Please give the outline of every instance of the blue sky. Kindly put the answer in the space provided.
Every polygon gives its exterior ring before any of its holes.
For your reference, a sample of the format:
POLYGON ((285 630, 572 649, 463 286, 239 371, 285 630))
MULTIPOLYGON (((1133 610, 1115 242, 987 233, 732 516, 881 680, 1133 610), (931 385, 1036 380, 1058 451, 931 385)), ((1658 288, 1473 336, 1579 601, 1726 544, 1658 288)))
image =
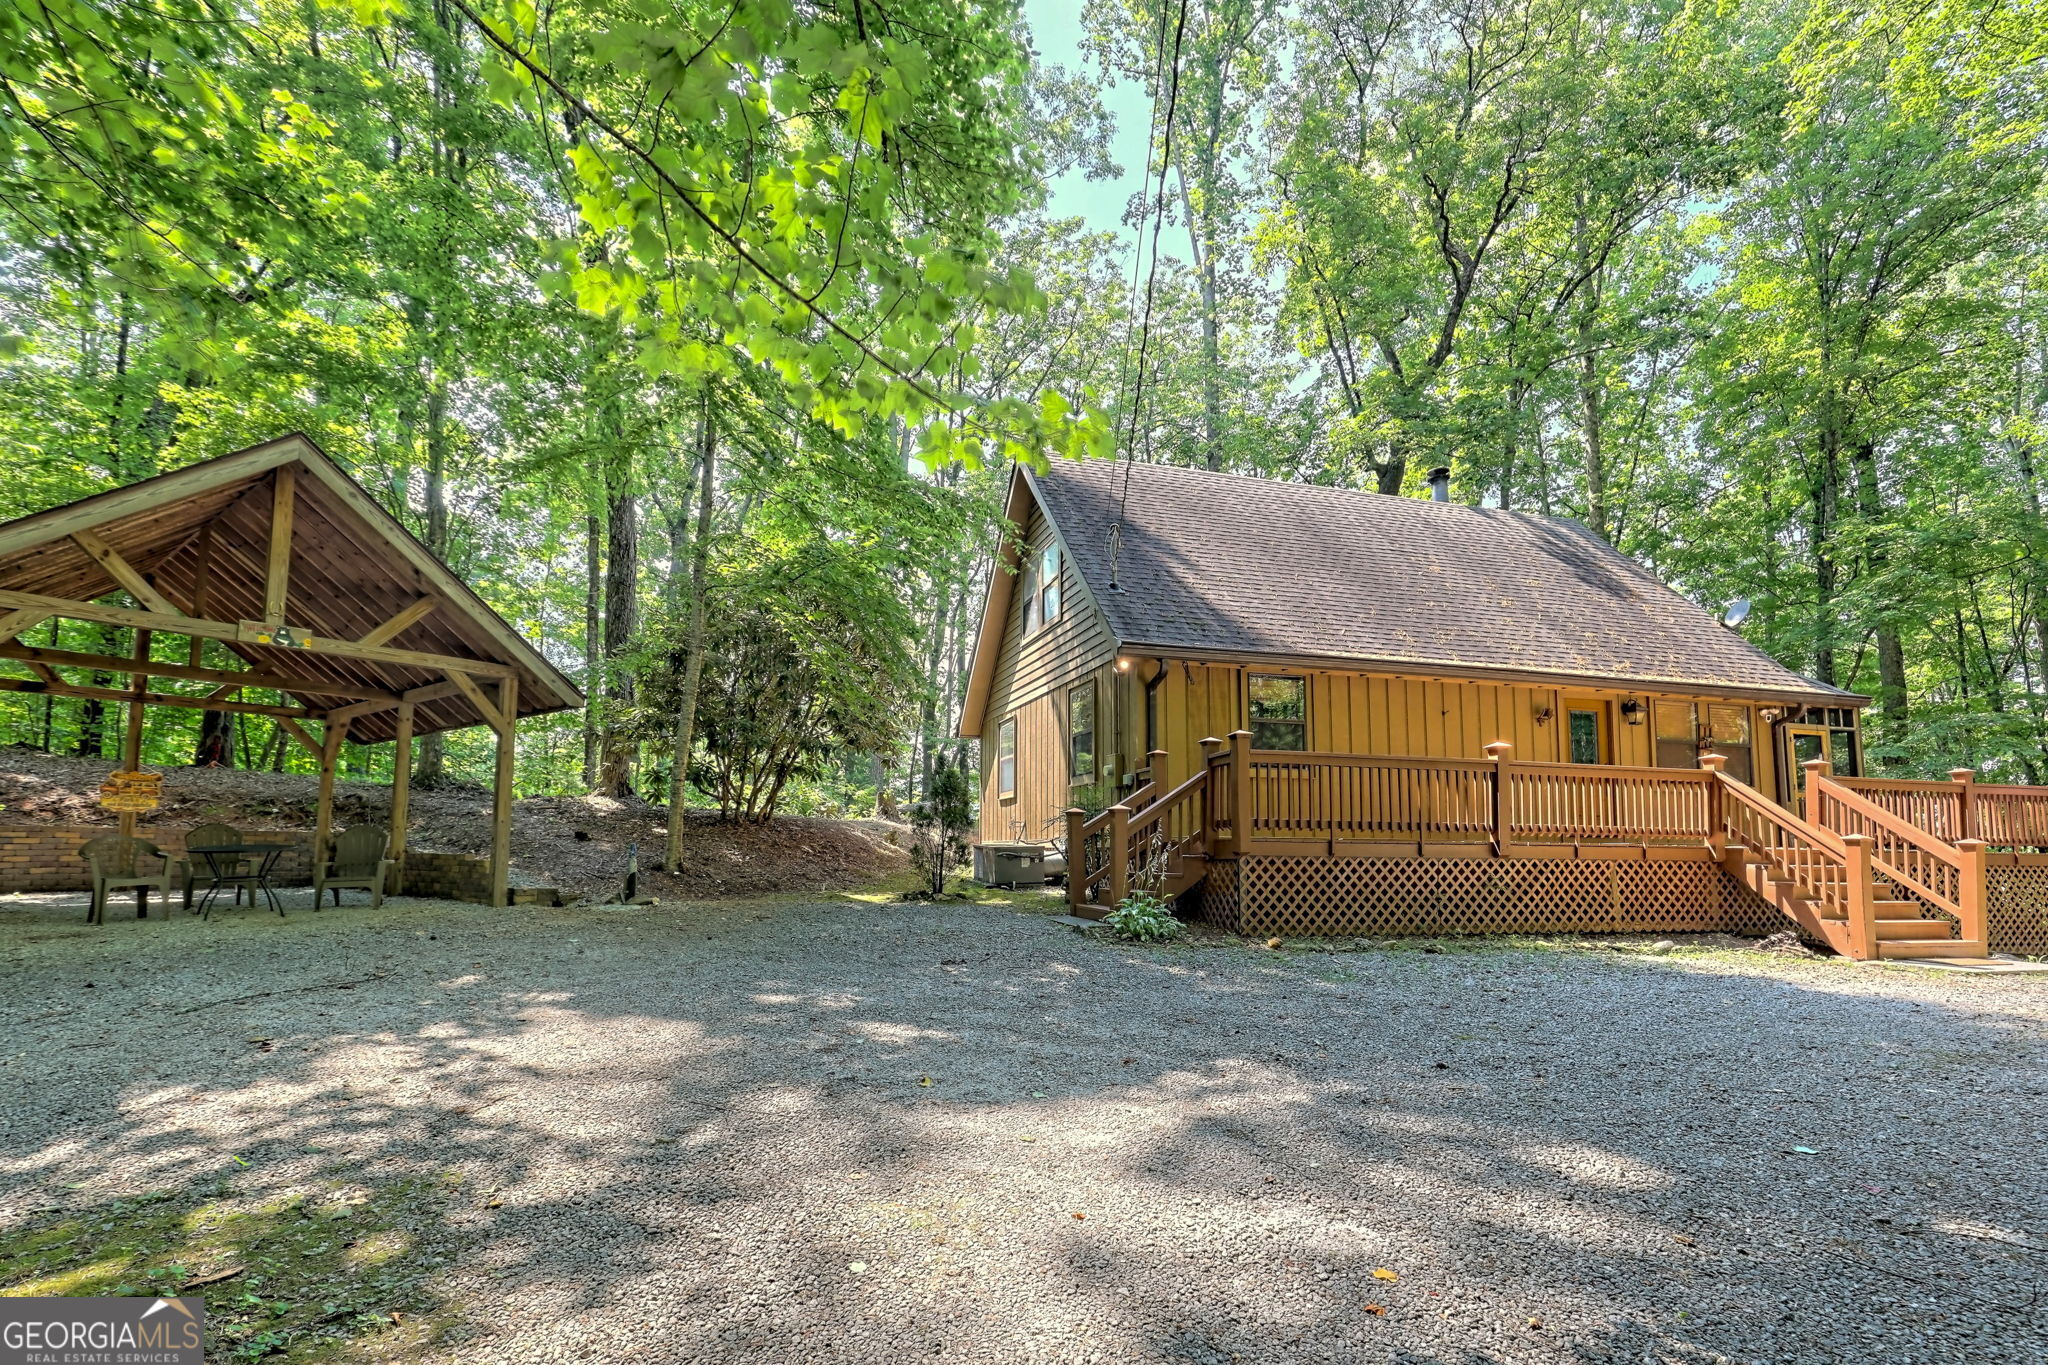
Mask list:
MULTIPOLYGON (((1120 181, 1087 182, 1077 171, 1053 182, 1049 212, 1058 217, 1081 216, 1092 229, 1128 234, 1119 221, 1126 202, 1141 187, 1150 105, 1140 84, 1113 80, 1102 92, 1103 103, 1117 119, 1114 158, 1126 172, 1120 181)), ((1083 58, 1079 46, 1082 35, 1081 13, 1083 0, 1025 0, 1025 12, 1041 61, 1094 77, 1093 63, 1083 58)))

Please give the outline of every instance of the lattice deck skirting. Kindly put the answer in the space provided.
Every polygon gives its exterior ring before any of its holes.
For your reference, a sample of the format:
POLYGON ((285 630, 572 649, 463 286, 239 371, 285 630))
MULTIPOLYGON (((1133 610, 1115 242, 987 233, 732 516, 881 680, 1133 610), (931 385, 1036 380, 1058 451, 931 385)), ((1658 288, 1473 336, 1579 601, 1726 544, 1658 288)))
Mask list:
POLYGON ((1995 865, 1985 868, 1989 951, 2048 956, 2048 865, 2002 866, 1995 865))
POLYGON ((1713 863, 1574 859, 1375 859, 1250 856, 1215 862, 1195 896, 1198 917, 1230 932, 1308 937, 1571 933, 1724 932, 1764 937, 1793 926, 1788 919, 1713 863))

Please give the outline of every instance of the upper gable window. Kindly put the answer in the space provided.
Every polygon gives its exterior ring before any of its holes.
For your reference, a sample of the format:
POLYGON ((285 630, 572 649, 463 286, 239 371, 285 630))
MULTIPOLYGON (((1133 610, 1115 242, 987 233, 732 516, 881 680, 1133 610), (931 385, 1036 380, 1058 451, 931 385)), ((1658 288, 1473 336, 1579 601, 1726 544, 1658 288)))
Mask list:
POLYGON ((1026 636, 1058 620, 1062 609, 1060 562, 1060 553, 1057 545, 1049 545, 1037 552, 1024 574, 1025 603, 1023 625, 1026 636))

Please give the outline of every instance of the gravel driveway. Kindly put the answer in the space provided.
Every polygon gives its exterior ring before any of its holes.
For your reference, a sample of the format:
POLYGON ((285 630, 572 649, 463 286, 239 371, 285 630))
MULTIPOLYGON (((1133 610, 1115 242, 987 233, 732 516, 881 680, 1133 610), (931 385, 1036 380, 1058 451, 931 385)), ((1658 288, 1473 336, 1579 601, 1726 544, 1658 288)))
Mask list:
POLYGON ((2047 982, 1716 952, 1131 949, 1103 945, 1016 909, 777 903, 511 911, 402 900, 367 909, 86 927, 19 899, 0 906, 0 1228, 144 1191, 265 1190, 457 1172, 462 1192, 423 1236, 439 1304, 434 1333, 358 1341, 368 1357, 446 1361, 1293 1361, 2034 1362, 2048 1360, 2047 982))

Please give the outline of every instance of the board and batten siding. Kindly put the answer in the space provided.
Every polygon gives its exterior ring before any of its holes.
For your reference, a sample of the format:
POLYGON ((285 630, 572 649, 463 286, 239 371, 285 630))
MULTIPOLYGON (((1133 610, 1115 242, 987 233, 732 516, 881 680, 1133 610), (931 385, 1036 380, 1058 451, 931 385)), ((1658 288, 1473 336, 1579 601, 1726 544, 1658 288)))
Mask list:
POLYGON ((1247 724, 1246 678, 1253 673, 1306 678, 1308 705, 1307 747, 1314 751, 1391 756, 1478 759, 1489 741, 1507 740, 1516 759, 1541 762, 1568 762, 1566 713, 1576 701, 1598 702, 1603 710, 1611 763, 1632 766, 1655 766, 1654 703, 1663 699, 1748 707, 1757 788, 1776 799, 1769 730, 1756 715, 1760 704, 1679 692, 1576 686, 1545 686, 1409 677, 1255 664, 1239 665, 1169 662, 1158 705, 1171 782, 1178 783, 1194 772, 1203 737, 1223 737, 1247 724), (1644 724, 1629 725, 1621 717, 1620 702, 1631 696, 1644 702, 1644 724))
MULTIPOLYGON (((1092 677, 1098 681, 1097 752, 1107 756, 1117 752, 1120 678, 1114 668, 1115 642, 1067 556, 1061 555, 1061 613, 1057 620, 1025 637, 1023 627, 1025 595, 1021 576, 1009 603, 980 738, 981 767, 980 838, 984 841, 1052 839, 1058 833, 1061 816, 1072 800, 1066 760, 1065 692, 1072 684, 1092 677), (1003 799, 997 789, 998 738, 1001 722, 1012 717, 1017 721, 1017 775, 1015 796, 1003 799)), ((1033 502, 1021 538, 1026 566, 1055 541, 1054 527, 1033 502)))

